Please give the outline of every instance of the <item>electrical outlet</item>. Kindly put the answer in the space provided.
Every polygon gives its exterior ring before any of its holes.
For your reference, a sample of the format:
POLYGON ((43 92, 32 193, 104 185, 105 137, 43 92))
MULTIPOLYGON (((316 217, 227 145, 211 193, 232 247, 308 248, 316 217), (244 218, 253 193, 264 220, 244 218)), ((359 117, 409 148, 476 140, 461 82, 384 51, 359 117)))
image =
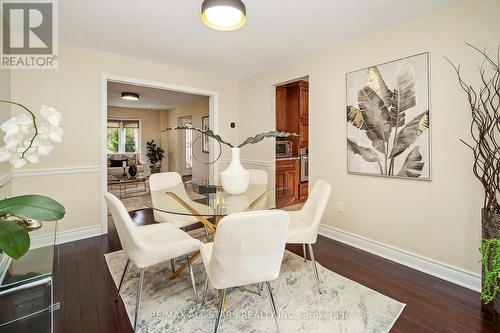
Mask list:
POLYGON ((337 201, 337 212, 339 213, 343 213, 344 211, 344 205, 343 201, 337 201))

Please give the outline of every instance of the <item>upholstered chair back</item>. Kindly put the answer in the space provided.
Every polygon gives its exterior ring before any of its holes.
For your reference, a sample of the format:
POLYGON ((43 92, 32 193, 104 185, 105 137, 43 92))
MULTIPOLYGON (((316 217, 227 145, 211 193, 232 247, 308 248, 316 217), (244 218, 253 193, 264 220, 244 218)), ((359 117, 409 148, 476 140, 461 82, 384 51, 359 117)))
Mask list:
POLYGON ((153 191, 169 188, 177 185, 182 183, 182 179, 179 173, 175 172, 164 172, 160 173, 156 173, 151 175, 149 179, 150 190, 153 191))
POLYGON ((221 289, 274 280, 278 277, 284 252, 289 223, 289 215, 283 211, 277 210, 273 211, 257 211, 233 214, 223 218, 218 225, 211 256, 208 272, 211 282, 215 288, 221 289))
POLYGON ((117 197, 110 193, 105 193, 105 199, 112 216, 123 250, 129 259, 130 258, 137 266, 141 261, 141 251, 146 245, 143 240, 136 231, 136 227, 123 204, 117 197))
POLYGON ((250 174, 250 184, 265 185, 269 184, 268 183, 268 175, 266 171, 258 169, 247 169, 247 170, 250 174))
POLYGON ((308 196, 308 197, 301 211, 302 218, 306 223, 319 229, 319 226, 323 215, 330 197, 331 191, 331 185, 325 181, 320 179, 317 180, 308 196))

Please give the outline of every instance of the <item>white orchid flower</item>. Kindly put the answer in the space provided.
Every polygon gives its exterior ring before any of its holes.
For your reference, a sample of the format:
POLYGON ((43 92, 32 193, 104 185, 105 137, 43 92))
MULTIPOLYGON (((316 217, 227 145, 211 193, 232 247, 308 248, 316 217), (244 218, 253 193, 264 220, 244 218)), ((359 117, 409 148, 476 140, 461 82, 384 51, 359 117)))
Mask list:
POLYGON ((0 162, 4 162, 9 161, 12 155, 12 152, 5 148, 6 147, 1 147, 3 148, 0 148, 0 162))
POLYGON ((11 118, 2 124, 0 127, 6 133, 6 137, 16 136, 20 134, 25 135, 33 125, 33 121, 30 117, 25 114, 22 114, 11 118))
POLYGON ((32 147, 36 148, 38 153, 43 156, 48 156, 53 149, 54 147, 47 139, 43 139, 39 136, 37 136, 34 141, 32 145, 32 147))
POLYGON ((62 142, 63 131, 59 126, 61 122, 61 114, 55 109, 46 105, 42 105, 38 116, 22 105, 14 102, 4 101, 3 102, 17 105, 21 107, 31 115, 23 114, 13 117, 0 125, 0 128, 5 134, 3 138, 6 145, 0 148, 0 162, 4 162, 9 161, 15 169, 22 167, 28 163, 38 163, 41 156, 48 156, 54 147, 51 142, 62 142))
POLYGON ((62 141, 63 131, 60 127, 57 127, 53 126, 50 133, 49 134, 49 139, 55 142, 60 142, 62 141))
MULTIPOLYGON (((37 149, 33 148, 29 148, 28 150, 24 150, 23 148, 24 153, 24 157, 28 162, 33 163, 38 163, 40 154, 38 153, 37 149)), ((22 151, 21 154, 23 153, 22 151)))
POLYGON ((15 151, 22 141, 23 136, 5 136, 4 138, 5 144, 6 142, 5 148, 8 150, 15 151))
POLYGON ((27 164, 27 160, 16 155, 12 155, 14 156, 11 156, 10 160, 9 160, 13 167, 17 169, 18 168, 20 168, 27 164))
POLYGON ((39 131, 39 135, 42 139, 46 140, 49 139, 52 141, 57 142, 61 142, 62 140, 63 132, 61 128, 59 127, 48 124, 42 124, 44 125, 40 125, 38 131, 39 131))
POLYGON ((47 105, 42 105, 40 111, 40 115, 50 124, 54 126, 59 126, 61 121, 61 115, 55 108, 46 106, 47 105))

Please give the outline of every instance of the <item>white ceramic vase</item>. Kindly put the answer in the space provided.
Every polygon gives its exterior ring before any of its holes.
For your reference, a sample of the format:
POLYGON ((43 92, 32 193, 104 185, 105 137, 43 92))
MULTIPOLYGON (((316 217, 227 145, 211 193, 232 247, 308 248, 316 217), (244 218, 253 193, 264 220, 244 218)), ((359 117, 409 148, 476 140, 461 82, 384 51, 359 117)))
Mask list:
POLYGON ((244 193, 248 188, 250 180, 250 173, 242 167, 240 160, 240 148, 231 148, 232 153, 232 157, 230 165, 224 170, 220 173, 221 179, 221 184, 225 192, 229 194, 236 195, 244 193))

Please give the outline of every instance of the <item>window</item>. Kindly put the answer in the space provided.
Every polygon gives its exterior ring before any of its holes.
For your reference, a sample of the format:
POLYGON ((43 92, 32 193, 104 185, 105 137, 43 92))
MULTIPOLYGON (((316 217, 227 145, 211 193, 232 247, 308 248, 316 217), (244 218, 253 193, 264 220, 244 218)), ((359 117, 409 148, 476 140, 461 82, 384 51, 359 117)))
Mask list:
POLYGON ((140 151, 140 124, 139 120, 113 119, 108 119, 107 126, 107 145, 108 153, 136 153, 140 151))

